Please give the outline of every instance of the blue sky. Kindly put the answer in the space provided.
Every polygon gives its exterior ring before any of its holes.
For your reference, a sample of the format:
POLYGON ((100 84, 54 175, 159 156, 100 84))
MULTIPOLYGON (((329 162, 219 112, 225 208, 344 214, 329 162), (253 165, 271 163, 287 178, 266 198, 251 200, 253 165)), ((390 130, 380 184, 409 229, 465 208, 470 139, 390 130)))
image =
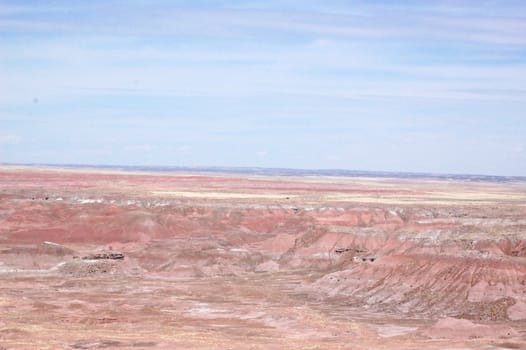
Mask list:
POLYGON ((472 173, 506 175, 526 175, 526 2, 522 1, 189 1, 6 1, 0 1, 0 162, 207 166, 252 166, 321 169, 326 168, 449 173, 472 173))

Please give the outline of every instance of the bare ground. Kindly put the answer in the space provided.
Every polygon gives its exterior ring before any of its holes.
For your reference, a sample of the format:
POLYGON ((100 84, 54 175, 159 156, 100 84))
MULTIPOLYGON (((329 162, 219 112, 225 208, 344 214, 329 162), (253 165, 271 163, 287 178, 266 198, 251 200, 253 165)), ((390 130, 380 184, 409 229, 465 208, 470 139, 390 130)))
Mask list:
POLYGON ((497 183, 448 181, 352 178, 293 178, 190 174, 161 174, 70 171, 5 167, 0 170, 0 349, 417 349, 525 349, 526 345, 526 184, 519 182, 497 183))

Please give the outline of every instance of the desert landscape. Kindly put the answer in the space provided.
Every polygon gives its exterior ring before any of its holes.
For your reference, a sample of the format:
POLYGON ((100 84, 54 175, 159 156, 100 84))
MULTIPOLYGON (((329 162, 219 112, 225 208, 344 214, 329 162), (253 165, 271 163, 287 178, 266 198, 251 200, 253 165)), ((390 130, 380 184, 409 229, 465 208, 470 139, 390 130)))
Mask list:
POLYGON ((0 167, 0 349, 467 349, 526 349, 526 180, 476 181, 441 178, 286 176, 177 172, 146 172, 7 166, 0 167))

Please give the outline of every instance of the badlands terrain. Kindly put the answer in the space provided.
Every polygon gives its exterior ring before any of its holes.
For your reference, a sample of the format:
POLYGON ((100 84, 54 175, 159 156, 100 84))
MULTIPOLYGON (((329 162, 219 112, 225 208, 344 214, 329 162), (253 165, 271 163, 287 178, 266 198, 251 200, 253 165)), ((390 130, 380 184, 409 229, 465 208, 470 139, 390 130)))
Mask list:
POLYGON ((229 175, 198 173, 141 173, 92 170, 68 170, 5 166, 0 168, 0 349, 442 349, 526 349, 526 181, 466 181, 446 179, 229 175))

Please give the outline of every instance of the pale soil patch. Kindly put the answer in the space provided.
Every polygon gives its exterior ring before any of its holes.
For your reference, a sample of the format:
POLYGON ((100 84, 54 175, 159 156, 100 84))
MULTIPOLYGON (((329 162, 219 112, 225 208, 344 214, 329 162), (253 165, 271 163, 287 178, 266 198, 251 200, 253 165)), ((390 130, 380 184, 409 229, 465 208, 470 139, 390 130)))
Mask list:
POLYGON ((322 195, 326 201, 345 201, 367 203, 390 204, 398 205, 396 204, 447 205, 464 205, 468 204, 489 205, 501 202, 521 202, 526 201, 526 193, 501 193, 475 192, 430 192, 426 194, 412 194, 408 195, 402 194, 396 194, 392 195, 386 194, 377 194, 371 195, 339 193, 322 195))
POLYGON ((151 194, 163 196, 178 197, 194 198, 209 199, 277 199, 294 198, 298 196, 292 195, 278 194, 264 193, 266 194, 258 193, 240 193, 218 192, 202 192, 180 191, 152 191, 151 194))

